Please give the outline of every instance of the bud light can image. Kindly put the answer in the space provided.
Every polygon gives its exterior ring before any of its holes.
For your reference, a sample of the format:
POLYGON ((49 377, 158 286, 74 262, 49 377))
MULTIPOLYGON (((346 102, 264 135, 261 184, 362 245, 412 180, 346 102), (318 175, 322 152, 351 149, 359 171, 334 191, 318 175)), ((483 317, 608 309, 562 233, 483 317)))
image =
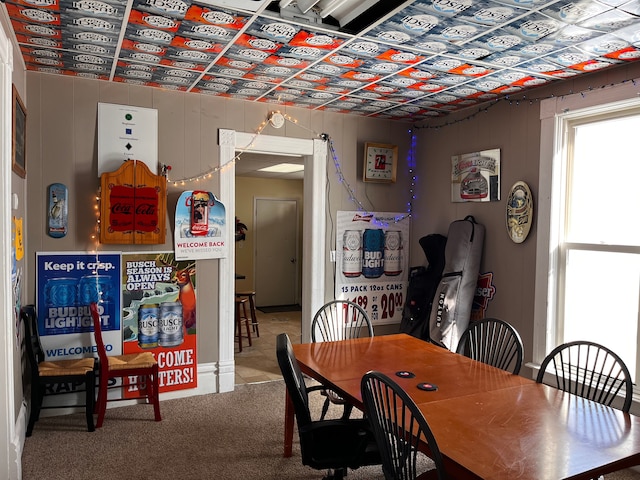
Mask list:
POLYGON ((362 272, 362 235, 360 230, 345 230, 343 237, 343 248, 342 269, 344 277, 352 278, 359 277, 362 272))
POLYGON ((398 276, 402 271, 402 232, 395 230, 385 232, 384 266, 384 274, 388 276, 398 276))
POLYGON ((365 229, 363 236, 363 250, 362 273, 365 278, 379 278, 384 272, 384 231, 381 229, 365 229))

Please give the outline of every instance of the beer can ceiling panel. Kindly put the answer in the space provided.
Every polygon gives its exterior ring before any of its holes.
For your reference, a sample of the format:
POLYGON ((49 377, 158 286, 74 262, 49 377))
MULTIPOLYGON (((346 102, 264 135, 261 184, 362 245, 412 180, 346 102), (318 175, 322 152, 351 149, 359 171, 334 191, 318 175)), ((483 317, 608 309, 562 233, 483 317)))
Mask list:
POLYGON ((431 118, 603 69, 620 67, 640 59, 640 2, 636 0, 344 0, 236 0, 164 0, 6 0, 6 6, 28 70, 260 102, 409 121, 431 118))

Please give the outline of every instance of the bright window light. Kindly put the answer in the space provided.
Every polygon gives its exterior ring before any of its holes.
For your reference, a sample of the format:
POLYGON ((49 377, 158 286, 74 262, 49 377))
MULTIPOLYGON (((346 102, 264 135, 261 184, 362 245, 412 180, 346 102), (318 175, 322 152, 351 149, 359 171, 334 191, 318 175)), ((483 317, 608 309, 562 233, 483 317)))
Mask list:
POLYGON ((271 166, 259 169, 259 171, 266 172, 289 173, 296 172, 304 170, 304 165, 298 164, 282 163, 271 166))

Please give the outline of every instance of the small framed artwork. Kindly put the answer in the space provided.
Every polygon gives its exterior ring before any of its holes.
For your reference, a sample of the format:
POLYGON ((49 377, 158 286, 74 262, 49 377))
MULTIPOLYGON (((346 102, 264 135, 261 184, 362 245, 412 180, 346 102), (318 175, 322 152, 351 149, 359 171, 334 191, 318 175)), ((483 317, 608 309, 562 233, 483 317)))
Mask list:
POLYGON ((26 110, 15 86, 13 86, 13 102, 12 121, 13 125, 12 132, 12 170, 21 177, 26 179, 26 110))
POLYGON ((398 156, 398 147, 395 145, 375 143, 366 143, 365 148, 363 172, 363 181, 367 182, 392 183, 396 181, 396 176, 398 156))
POLYGON ((493 149, 452 156, 451 191, 451 202, 491 202, 500 200, 500 149, 493 149))

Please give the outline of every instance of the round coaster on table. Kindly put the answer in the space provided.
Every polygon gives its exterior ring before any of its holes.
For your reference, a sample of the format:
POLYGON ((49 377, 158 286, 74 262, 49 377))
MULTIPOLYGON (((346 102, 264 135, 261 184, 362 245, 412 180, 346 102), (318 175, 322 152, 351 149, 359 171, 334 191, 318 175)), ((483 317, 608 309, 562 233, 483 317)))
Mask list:
POLYGON ((437 385, 427 382, 422 382, 417 385, 417 388, 424 391, 434 391, 438 389, 437 385))
POLYGON ((416 375, 412 372, 408 371, 398 371, 395 375, 401 378, 414 378, 415 376, 416 375))

